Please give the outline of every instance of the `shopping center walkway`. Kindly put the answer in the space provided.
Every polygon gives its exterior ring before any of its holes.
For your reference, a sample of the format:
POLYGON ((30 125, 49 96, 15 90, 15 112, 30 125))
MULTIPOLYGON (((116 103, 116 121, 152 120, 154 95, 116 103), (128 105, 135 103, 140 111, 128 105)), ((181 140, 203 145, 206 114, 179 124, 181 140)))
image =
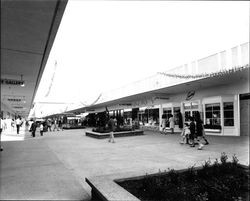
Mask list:
POLYGON ((116 174, 134 171, 141 175, 147 173, 162 171, 171 168, 177 169, 189 167, 195 165, 199 165, 210 158, 212 159, 219 158, 222 152, 226 152, 230 160, 234 153, 242 164, 249 164, 249 141, 248 137, 222 137, 208 136, 210 144, 202 150, 179 144, 180 135, 162 135, 157 132, 152 132, 146 131, 144 136, 126 137, 116 138, 116 143, 108 143, 106 139, 96 139, 85 136, 84 128, 80 130, 68 130, 44 133, 44 137, 40 137, 37 131, 37 137, 32 138, 29 133, 22 133, 18 136, 14 133, 6 133, 2 135, 2 143, 4 150, 1 154, 1 170, 0 179, 1 183, 0 196, 1 200, 9 199, 56 200, 90 200, 90 188, 85 181, 85 177, 109 174, 116 174))

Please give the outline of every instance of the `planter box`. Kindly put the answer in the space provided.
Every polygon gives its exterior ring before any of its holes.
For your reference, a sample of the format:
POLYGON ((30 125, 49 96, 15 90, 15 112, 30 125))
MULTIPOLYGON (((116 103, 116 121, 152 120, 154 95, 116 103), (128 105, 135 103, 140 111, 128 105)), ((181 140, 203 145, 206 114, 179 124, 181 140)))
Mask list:
MULTIPOLYGON (((144 131, 142 130, 135 130, 131 131, 126 131, 118 132, 114 132, 114 137, 120 137, 133 136, 144 135, 144 131)), ((110 134, 108 133, 101 133, 90 131, 85 131, 85 135, 91 137, 99 139, 109 138, 110 134)))
MULTIPOLYGON (((92 200, 105 201, 112 201, 116 200, 123 201, 140 201, 140 200, 129 192, 119 185, 117 184, 125 181, 134 180, 141 180, 147 177, 150 177, 163 176, 169 173, 168 172, 164 172, 147 175, 142 175, 136 176, 135 174, 137 173, 133 173, 129 172, 131 173, 125 173, 117 175, 108 175, 89 178, 85 179, 87 183, 91 186, 92 190, 92 200)), ((240 166, 249 174, 249 167, 244 165, 240 166)), ((183 169, 179 170, 175 170, 176 173, 182 173, 188 170, 189 169, 183 169)), ((202 169, 202 167, 195 167, 194 170, 198 170, 202 169)))

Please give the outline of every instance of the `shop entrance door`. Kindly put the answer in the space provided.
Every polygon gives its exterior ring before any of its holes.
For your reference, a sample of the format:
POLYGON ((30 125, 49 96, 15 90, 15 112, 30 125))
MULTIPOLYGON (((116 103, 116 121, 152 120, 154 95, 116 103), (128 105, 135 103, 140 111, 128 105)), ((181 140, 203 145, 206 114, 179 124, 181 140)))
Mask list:
POLYGON ((198 106, 199 106, 198 102, 187 102, 189 103, 185 103, 183 104, 184 108, 184 113, 185 117, 184 122, 188 122, 191 120, 189 119, 190 117, 191 116, 195 118, 197 114, 198 112, 199 114, 198 106))
POLYGON ((249 124, 250 120, 250 93, 246 94, 244 94, 240 95, 240 135, 243 136, 249 136, 250 134, 250 128, 249 124))
POLYGON ((185 122, 189 122, 190 120, 190 116, 191 116, 195 118, 198 112, 199 114, 199 111, 197 110, 185 110, 185 122))

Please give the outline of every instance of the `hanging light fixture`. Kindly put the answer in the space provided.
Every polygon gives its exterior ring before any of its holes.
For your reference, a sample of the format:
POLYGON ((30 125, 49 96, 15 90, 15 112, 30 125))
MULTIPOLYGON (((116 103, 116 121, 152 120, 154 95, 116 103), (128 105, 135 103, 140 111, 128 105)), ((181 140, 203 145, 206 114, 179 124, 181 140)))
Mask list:
POLYGON ((25 82, 23 80, 23 75, 21 73, 21 82, 20 86, 23 87, 25 86, 25 82))

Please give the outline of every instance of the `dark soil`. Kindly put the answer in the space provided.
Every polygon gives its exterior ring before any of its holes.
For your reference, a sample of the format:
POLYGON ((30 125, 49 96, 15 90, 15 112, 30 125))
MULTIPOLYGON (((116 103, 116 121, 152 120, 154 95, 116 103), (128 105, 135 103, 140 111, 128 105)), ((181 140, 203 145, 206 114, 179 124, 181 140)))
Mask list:
POLYGON ((153 175, 147 175, 141 179, 118 182, 118 184, 127 190, 132 194, 142 200, 146 201, 164 201, 204 201, 208 200, 215 201, 236 201, 249 200, 249 167, 244 167, 238 163, 237 157, 233 157, 233 162, 226 162, 227 156, 223 155, 219 164, 218 160, 213 164, 209 161, 205 162, 202 168, 197 169, 193 167, 188 169, 185 171, 179 171, 171 170, 168 172, 152 176, 153 175))

